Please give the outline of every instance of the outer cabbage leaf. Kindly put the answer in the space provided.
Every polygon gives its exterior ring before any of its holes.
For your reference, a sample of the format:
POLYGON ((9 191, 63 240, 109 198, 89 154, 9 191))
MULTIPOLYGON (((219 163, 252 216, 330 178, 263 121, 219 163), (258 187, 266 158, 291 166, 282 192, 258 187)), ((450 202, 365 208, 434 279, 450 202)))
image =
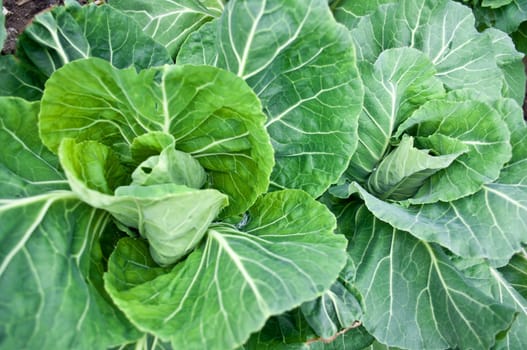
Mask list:
POLYGON ((348 28, 354 28, 363 16, 367 15, 374 12, 379 6, 383 4, 396 2, 393 0, 370 0, 366 1, 346 0, 340 0, 331 5, 334 15, 337 21, 344 24, 348 28))
POLYGON ((72 348, 81 349, 104 348, 137 339, 139 334, 110 300, 96 274, 102 269, 103 259, 99 238, 105 230, 112 229, 109 225, 109 216, 101 211, 89 207, 79 201, 74 193, 68 190, 67 181, 59 169, 57 158, 39 142, 37 126, 38 103, 31 103, 15 98, 0 98, 0 142, 5 149, 0 154, 0 275, 0 347, 13 349, 38 348, 72 348))
POLYGON ((356 214, 355 232, 349 248, 349 252, 357 267, 355 285, 364 297, 364 315, 362 321, 365 327, 377 340, 390 346, 396 346, 404 348, 489 348, 494 344, 496 335, 509 327, 514 318, 514 309, 500 303, 479 290, 456 269, 439 247, 416 239, 408 233, 399 231, 377 219, 363 207, 356 214))
POLYGON ((458 3, 446 0, 405 0, 381 6, 373 13, 363 18, 351 32, 357 48, 358 59, 373 63, 382 51, 392 48, 408 46, 422 51, 432 62, 437 72, 436 76, 442 81, 449 90, 472 87, 478 89, 488 95, 497 98, 501 96, 503 74, 497 65, 490 35, 486 33, 478 33, 474 25, 474 16, 470 9, 458 3))
MULTIPOLYGON (((178 264, 168 273, 160 275, 144 283, 127 277, 123 265, 136 270, 134 258, 121 252, 122 246, 134 242, 129 240, 120 243, 110 259, 108 272, 105 276, 106 288, 119 306, 138 328, 154 334, 164 340, 170 340, 175 348, 195 349, 212 348, 231 349, 241 345, 248 339, 250 334, 260 329, 269 317, 283 312, 321 295, 332 283, 345 262, 345 240, 343 236, 333 234, 335 219, 327 209, 304 192, 289 190, 268 194, 259 199, 249 211, 249 222, 241 230, 224 224, 213 225, 209 229, 205 241, 182 262, 178 264)), ((147 254, 146 247, 136 244, 134 249, 143 249, 143 255, 147 254)))
MULTIPOLYGON (((302 341, 295 340, 294 337, 298 336, 296 328, 297 319, 293 318, 287 318, 281 315, 275 319, 271 319, 266 326, 264 330, 252 336, 245 345, 238 350, 339 350, 363 350, 375 340, 363 327, 356 327, 347 329, 330 338, 320 338, 315 335, 311 334, 309 338, 302 341)), ((308 335, 300 333, 301 336, 308 335)))
POLYGON ((516 255, 511 259, 507 265, 499 269, 500 273, 507 282, 525 299, 527 299, 527 253, 524 248, 520 253, 516 255))
MULTIPOLYGON (((495 289, 494 294, 499 301, 510 306, 515 308, 518 312, 518 315, 510 330, 503 337, 499 337, 494 348, 497 349, 519 349, 527 347, 527 334, 525 330, 527 326, 527 300, 523 294, 523 297, 514 285, 507 281, 506 276, 492 268, 490 269, 495 281, 495 289)), ((525 276, 527 273, 525 266, 519 272, 525 276)), ((527 281, 523 280, 522 285, 524 289, 527 281)), ((502 270, 508 270, 505 266, 502 270)))
POLYGON ((59 70, 48 80, 43 98, 40 119, 40 131, 44 144, 55 152, 63 138, 72 138, 79 142, 85 140, 95 140, 108 146, 118 153, 123 160, 133 162, 131 152, 134 139, 153 132, 162 133, 174 136, 176 149, 189 154, 201 164, 209 176, 207 185, 229 196, 230 206, 223 211, 225 216, 238 214, 246 210, 268 186, 273 160, 272 148, 263 124, 265 119, 258 99, 244 81, 230 73, 213 67, 199 66, 167 66, 144 70, 138 73, 133 69, 118 70, 105 61, 93 58, 73 62, 59 70))
POLYGON ((45 78, 44 76, 30 65, 17 59, 12 55, 1 56, 0 57, 0 80, 2 83, 0 86, 0 96, 9 96, 20 97, 30 101, 35 101, 40 99, 42 95, 45 78))
POLYGON ((148 0, 110 0, 109 5, 124 12, 138 22, 142 28, 144 32, 152 37, 167 48, 172 56, 175 56, 180 46, 190 33, 200 28, 203 24, 220 15, 223 9, 223 0, 165 0, 153 2, 148 0))
POLYGON ((353 155, 346 176, 351 179, 361 182, 365 182, 367 177, 378 164, 389 149, 392 135, 400 124, 406 120, 416 108, 428 100, 438 98, 444 95, 444 90, 440 81, 435 77, 436 71, 428 58, 417 50, 409 48, 399 48, 383 51, 373 65, 363 61, 359 66, 365 89, 365 98, 359 120, 359 144, 357 150, 353 155))
POLYGON ((52 10, 36 16, 28 27, 23 32, 18 41, 17 54, 23 60, 33 66, 48 77, 56 70, 67 63, 80 58, 95 57, 104 58, 119 68, 134 66, 139 69, 171 63, 171 59, 166 49, 144 33, 138 25, 127 16, 107 6, 70 6, 56 7, 52 10))
POLYGON ((313 0, 298 2, 285 2, 278 0, 262 1, 258 0, 242 1, 229 1, 220 18, 189 36, 177 57, 177 62, 184 63, 214 64, 219 67, 228 69, 246 80, 260 98, 268 118, 266 125, 274 147, 276 164, 270 179, 275 188, 300 188, 315 196, 322 194, 332 183, 336 182, 347 166, 350 156, 356 148, 357 117, 362 103, 362 87, 355 64, 355 54, 349 33, 334 21, 325 0, 313 0))
POLYGON ((307 322, 314 331, 316 335, 324 339, 330 339, 337 336, 342 331, 353 326, 360 318, 362 311, 360 303, 351 286, 345 279, 339 278, 324 295, 319 298, 309 302, 302 304, 301 309, 307 322))
MULTIPOLYGON (((517 315, 511 328, 502 334, 498 335, 496 343, 493 349, 519 349, 524 348, 527 344, 527 334, 524 329, 527 325, 527 301, 519 292, 514 285, 507 280, 506 275, 501 271, 508 271, 510 264, 499 269, 490 266, 488 262, 480 259, 465 259, 458 257, 451 258, 456 265, 465 275, 471 279, 479 290, 483 291, 490 296, 504 304, 516 309, 517 315)), ((517 261, 522 258, 523 252, 513 257, 512 261, 517 261)), ((524 269, 516 270, 517 264, 512 270, 518 271, 525 275, 524 269)), ((526 284, 524 279, 520 284, 526 284)))
POLYGON ((496 61, 504 75, 503 96, 513 98, 519 105, 523 105, 526 91, 526 82, 527 78, 524 70, 525 67, 522 59, 524 55, 518 52, 510 37, 505 33, 495 29, 491 28, 485 31, 492 39, 492 46, 495 53, 496 61))
POLYGON ((473 10, 477 20, 478 27, 494 27, 507 33, 515 32, 522 23, 527 20, 527 1, 523 0, 513 0, 508 2, 508 4, 503 3, 502 6, 483 6, 483 4, 480 6, 474 6, 473 10))
POLYGON ((423 240, 439 243, 456 254, 465 257, 480 257, 495 260, 507 260, 522 248, 521 243, 526 241, 525 232, 527 232, 527 190, 525 174, 525 160, 504 168, 500 177, 497 182, 484 185, 480 191, 473 195, 451 202, 406 206, 382 201, 373 196, 356 184, 351 185, 360 195, 368 208, 376 217, 398 229, 406 231, 423 240))

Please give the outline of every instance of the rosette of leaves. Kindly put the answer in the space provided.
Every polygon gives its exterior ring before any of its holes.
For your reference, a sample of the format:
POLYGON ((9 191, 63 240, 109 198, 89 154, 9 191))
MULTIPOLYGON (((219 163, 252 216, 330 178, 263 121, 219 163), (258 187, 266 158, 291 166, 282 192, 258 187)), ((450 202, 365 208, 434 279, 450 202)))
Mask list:
POLYGON ((1 97, 0 141, 5 148, 0 157, 0 222, 0 227, 1 348, 105 348, 126 344, 163 344, 185 349, 215 348, 228 349, 240 346, 273 315, 280 314, 322 294, 329 287, 344 264, 346 239, 333 233, 337 222, 331 212, 304 192, 290 189, 261 196, 267 189, 274 160, 259 100, 243 80, 228 71, 206 66, 165 66, 138 71, 133 67, 119 70, 103 59, 93 58, 71 61, 49 77, 41 102, 28 102, 16 97, 1 97))
POLYGON ((326 340, 328 348, 351 349, 362 348, 368 339, 360 336, 362 330, 369 334, 372 348, 524 348, 527 343, 524 328, 527 312, 522 282, 517 282, 524 276, 525 244, 527 240, 527 193, 525 189, 525 167, 527 156, 527 130, 520 105, 525 91, 521 57, 506 34, 493 29, 480 33, 475 30, 473 13, 462 5, 449 1, 408 0, 388 3, 343 1, 332 3, 335 16, 349 27, 357 50, 359 72, 364 84, 365 94, 358 130, 359 144, 343 177, 321 199, 338 217, 338 232, 347 235, 349 259, 338 280, 323 297, 302 305, 298 312, 285 319, 274 319, 263 332, 253 337, 249 348, 269 348, 278 343, 285 348, 314 349, 326 340))

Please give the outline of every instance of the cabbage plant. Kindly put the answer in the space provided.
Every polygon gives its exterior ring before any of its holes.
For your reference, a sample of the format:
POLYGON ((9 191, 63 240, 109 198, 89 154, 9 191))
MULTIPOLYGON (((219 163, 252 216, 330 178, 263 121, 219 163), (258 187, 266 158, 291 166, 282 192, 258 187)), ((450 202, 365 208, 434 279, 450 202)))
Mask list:
POLYGON ((515 349, 527 347, 527 252, 527 193, 526 188, 527 131, 522 110, 526 81, 520 54, 507 34, 493 27, 479 32, 472 9, 452 0, 352 1, 206 0, 165 1, 113 0, 102 6, 80 6, 72 1, 38 16, 19 38, 16 55, 0 57, 0 178, 0 348, 143 349, 448 349, 452 348, 515 349))

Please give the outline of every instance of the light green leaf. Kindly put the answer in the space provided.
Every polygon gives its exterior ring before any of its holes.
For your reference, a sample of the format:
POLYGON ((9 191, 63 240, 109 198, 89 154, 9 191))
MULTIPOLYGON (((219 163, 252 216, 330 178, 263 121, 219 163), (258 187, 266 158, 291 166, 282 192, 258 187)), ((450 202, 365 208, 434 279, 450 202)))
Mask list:
POLYGON ((213 189, 199 190, 170 182, 143 186, 133 183, 127 187, 128 173, 120 164, 116 155, 110 148, 95 141, 88 141, 78 144, 72 139, 64 139, 59 149, 59 158, 64 169, 72 190, 85 202, 96 208, 105 209, 124 225, 137 229, 143 237, 148 239, 152 256, 157 263, 164 265, 172 264, 190 252, 202 239, 211 223, 218 215, 221 209, 228 204, 227 196, 213 189))
POLYGON ((414 204, 431 203, 438 201, 452 201, 477 192, 485 184, 490 183, 497 179, 503 166, 511 157, 510 133, 506 124, 501 115, 489 104, 477 101, 468 101, 459 102, 441 101, 431 101, 425 104, 401 125, 394 136, 398 137, 406 132, 416 137, 417 142, 421 141, 421 148, 431 149, 439 154, 445 154, 452 153, 450 142, 443 137, 438 140, 437 136, 445 136, 459 142, 466 147, 467 151, 454 160, 450 166, 432 175, 409 201, 414 204))
POLYGON ((135 343, 129 343, 125 345, 122 345, 113 349, 114 350, 174 350, 172 346, 168 342, 164 342, 157 337, 153 336, 149 334, 146 334, 135 343))
POLYGON ((317 197, 339 178, 347 166, 351 155, 356 147, 357 118, 362 102, 362 87, 355 64, 355 54, 349 33, 332 18, 326 0, 313 0, 294 2, 249 0, 245 1, 229 1, 220 18, 191 35, 182 47, 177 59, 177 63, 212 64, 233 72, 247 81, 261 100, 268 118, 266 125, 274 147, 276 164, 270 179, 274 188, 300 188, 317 197))
POLYGON ((180 46, 189 34, 200 28, 203 24, 220 15, 223 9, 224 4, 224 0, 163 0, 154 2, 146 0, 110 0, 109 5, 124 12, 138 22, 144 32, 166 47, 172 56, 176 55, 180 46))
POLYGON ((40 119, 40 132, 44 143, 55 152, 63 138, 73 138, 78 142, 85 140, 94 140, 109 146, 125 160, 132 162, 135 139, 139 136, 155 132, 173 136, 176 149, 190 155, 199 162, 208 174, 208 187, 212 187, 229 196, 230 206, 222 213, 226 216, 242 213, 255 201, 257 196, 267 190, 273 162, 272 148, 264 126, 265 117, 258 99, 244 81, 231 73, 213 67, 201 66, 168 66, 143 70, 138 73, 133 69, 118 70, 105 61, 93 58, 73 62, 59 70, 48 80, 43 98, 40 119))
POLYGON ((390 346, 418 349, 453 348, 489 348, 494 344, 496 335, 509 327, 514 318, 515 310, 499 303, 474 287, 453 265, 439 247, 416 239, 406 232, 399 231, 375 218, 364 207, 357 212, 355 230, 349 252, 357 267, 355 284, 364 299, 364 315, 362 321, 366 329, 379 341, 390 346))
POLYGON ((408 118, 415 109, 428 100, 438 98, 444 95, 444 90, 440 81, 435 77, 436 71, 428 58, 417 50, 409 48, 387 50, 381 53, 373 65, 367 62, 361 62, 359 67, 365 88, 365 98, 359 120, 359 143, 357 151, 353 155, 346 176, 362 183, 378 164, 389 148, 392 135, 400 124, 408 118))
POLYGON ((122 314, 113 305, 96 275, 102 267, 103 261, 99 238, 106 230, 116 230, 110 224, 108 215, 81 203, 75 194, 68 190, 67 181, 59 169, 56 157, 39 142, 37 126, 38 103, 30 103, 18 98, 0 98, 0 143, 4 148, 0 155, 0 269, 0 347, 8 349, 26 349, 69 348, 82 349, 105 348, 137 339, 139 335, 122 314))
POLYGON ((211 226, 203 243, 169 273, 142 284, 125 286, 119 277, 123 275, 121 267, 128 261, 133 264, 133 260, 119 254, 119 246, 110 259, 109 272, 105 275, 106 287, 118 305, 139 328, 171 341, 174 348, 195 349, 212 348, 231 349, 241 345, 248 339, 250 334, 260 329, 270 316, 280 314, 320 295, 332 284, 345 262, 345 240, 343 236, 333 234, 335 219, 327 209, 304 192, 291 190, 271 193, 261 197, 250 210, 248 223, 241 228, 245 233, 223 223, 211 226))
POLYGON ((150 185, 172 183, 185 186, 196 189, 200 189, 206 183, 206 173, 197 160, 188 154, 175 149, 173 143, 161 151, 159 155, 150 156, 149 158, 140 164, 132 174, 132 185, 146 186, 150 185))
POLYGON ((497 8, 510 4, 513 0, 482 0, 481 2, 481 6, 484 7, 497 8))
MULTIPOLYGON (((497 299, 503 303, 517 309, 518 315, 511 328, 504 337, 499 337, 495 346, 494 349, 519 349, 527 347, 527 334, 525 330, 527 326, 527 300, 524 295, 522 296, 513 284, 509 283, 504 275, 495 269, 491 268, 492 275, 495 281, 496 289, 495 294, 497 299)), ((526 275, 527 271, 524 265, 522 270, 520 270, 518 276, 521 274, 526 275)), ((515 266, 515 262, 503 268, 500 270, 507 271, 511 266, 515 266)), ((523 279, 521 287, 525 288, 526 280, 523 279)), ((525 256, 523 256, 523 260, 525 261, 525 256)))
POLYGON ((473 195, 453 202, 405 206, 387 203, 376 198, 356 184, 351 185, 353 189, 357 190, 368 208, 376 217, 398 229, 406 231, 419 238, 431 242, 439 243, 456 254, 465 257, 480 257, 495 260, 508 259, 522 248, 521 242, 526 242, 525 232, 527 232, 527 179, 524 172, 526 162, 522 161, 509 166, 503 170, 500 178, 497 182, 485 185, 480 191, 473 195))
POLYGON ((512 99, 502 99, 494 102, 493 106, 502 117, 507 124, 508 128, 511 132, 510 142, 512 149, 512 156, 508 163, 510 164, 527 159, 527 124, 524 118, 524 113, 522 107, 512 99))
POLYGON ((351 32, 357 48, 358 58, 373 63, 382 51, 392 48, 403 47, 411 47, 423 52, 432 62, 437 72, 436 77, 440 79, 449 90, 472 87, 481 91, 490 96, 497 98, 501 96, 503 74, 497 65, 491 39, 486 33, 478 33, 474 25, 474 16, 469 8, 453 1, 445 0, 404 0, 379 7, 373 14, 364 17, 351 32))
POLYGON ((490 28, 484 31, 492 38, 492 46, 494 50, 497 63, 504 75, 503 96, 513 98, 519 105, 523 105, 526 89, 526 80, 525 67, 522 60, 524 55, 518 52, 510 36, 503 32, 492 28, 490 28))
POLYGON ((403 200, 412 197, 421 187, 428 178, 442 169, 445 169, 467 149, 451 154, 436 156, 430 155, 428 150, 421 150, 413 147, 413 137, 403 137, 399 145, 384 158, 369 178, 368 183, 368 187, 371 193, 377 195, 380 199, 403 200))
POLYGON ((105 59, 112 63, 115 67, 122 68, 133 66, 140 69, 172 62, 167 50, 144 33, 138 25, 127 16, 107 6, 60 6, 36 16, 20 37, 18 41, 17 55, 48 77, 56 70, 67 63, 80 58, 97 57, 105 59))
MULTIPOLYGON (((510 329, 498 335, 496 343, 493 349, 521 349, 527 346, 527 334, 525 331, 527 324, 527 301, 519 292, 514 285, 507 280, 505 272, 512 271, 518 277, 522 278, 521 274, 525 274, 522 268, 516 271, 517 265, 511 269, 509 268, 510 264, 499 269, 490 266, 488 262, 483 260, 471 260, 456 257, 453 260, 457 267, 476 284, 477 288, 502 303, 517 310, 517 315, 510 329)), ((523 252, 513 257, 512 261, 524 258, 525 250, 523 252)), ((526 284, 524 280, 519 284, 526 284)))
POLYGON ((343 24, 350 29, 355 27, 362 17, 374 12, 379 6, 383 4, 396 2, 393 0, 370 0, 366 1, 346 0, 340 0, 333 3, 331 7, 333 11, 335 17, 337 21, 343 24))
POLYGON ((471 89, 462 89, 460 90, 455 90, 448 93, 446 100, 460 102, 474 100, 482 101, 492 106, 498 113, 507 125, 507 127, 511 134, 510 139, 510 143, 512 150, 512 156, 508 163, 511 164, 524 159, 527 158, 527 125, 524 119, 524 115, 522 107, 514 100, 510 98, 490 99, 486 96, 482 94, 477 90, 471 89))

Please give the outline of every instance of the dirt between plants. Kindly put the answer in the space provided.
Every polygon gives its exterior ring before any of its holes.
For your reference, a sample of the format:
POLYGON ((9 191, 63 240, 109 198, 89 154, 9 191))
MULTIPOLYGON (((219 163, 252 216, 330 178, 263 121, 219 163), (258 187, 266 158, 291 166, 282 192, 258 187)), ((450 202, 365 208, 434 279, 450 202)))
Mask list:
POLYGON ((16 46, 16 40, 18 36, 30 22, 35 15, 44 10, 45 10, 55 5, 63 4, 63 0, 3 0, 3 6, 6 11, 6 26, 7 36, 2 53, 13 53, 16 46))

